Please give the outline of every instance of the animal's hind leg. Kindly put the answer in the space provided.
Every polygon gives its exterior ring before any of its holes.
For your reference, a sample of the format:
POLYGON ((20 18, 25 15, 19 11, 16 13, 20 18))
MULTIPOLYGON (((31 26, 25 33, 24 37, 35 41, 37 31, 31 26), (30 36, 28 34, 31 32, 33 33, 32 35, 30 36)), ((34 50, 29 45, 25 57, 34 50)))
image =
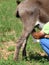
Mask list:
POLYGON ((25 57, 26 57, 26 48, 27 42, 26 44, 27 39, 23 41, 25 42, 22 44, 22 56, 25 57))
POLYGON ((36 22, 37 19, 39 14, 39 11, 35 9, 33 13, 31 12, 32 13, 26 12, 25 11, 24 15, 22 15, 21 19, 22 19, 24 26, 24 30, 20 38, 21 39, 18 39, 15 51, 14 56, 14 60, 18 60, 18 57, 20 49, 22 45, 26 39, 32 31, 36 22))
MULTIPOLYGON (((18 59, 19 51, 20 51, 20 49, 25 40, 25 41, 27 36, 29 35, 27 31, 24 31, 20 38, 18 40, 16 45, 15 53, 14 53, 14 60, 17 60, 18 59)), ((26 43, 26 42, 25 42, 26 43)), ((23 49, 24 49, 24 48, 23 49)), ((23 50, 24 51, 24 50, 23 50)), ((25 54, 26 54, 26 53, 25 54)), ((23 55, 24 55, 24 54, 23 55)))
POLYGON ((25 59, 23 58, 27 59, 27 57, 26 50, 27 42, 29 35, 26 39, 25 41, 24 39, 24 42, 22 46, 22 58, 25 59))

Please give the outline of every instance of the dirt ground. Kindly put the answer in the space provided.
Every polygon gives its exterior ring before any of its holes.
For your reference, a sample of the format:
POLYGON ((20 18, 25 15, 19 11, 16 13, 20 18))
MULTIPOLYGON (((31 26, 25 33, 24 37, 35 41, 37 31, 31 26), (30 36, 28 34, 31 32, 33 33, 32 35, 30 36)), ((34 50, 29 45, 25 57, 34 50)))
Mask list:
POLYGON ((14 51, 8 51, 8 49, 10 46, 14 46, 15 47, 16 46, 15 42, 12 41, 8 42, 3 42, 4 47, 0 47, 0 58, 4 57, 2 58, 7 59, 10 54, 14 53, 14 51))

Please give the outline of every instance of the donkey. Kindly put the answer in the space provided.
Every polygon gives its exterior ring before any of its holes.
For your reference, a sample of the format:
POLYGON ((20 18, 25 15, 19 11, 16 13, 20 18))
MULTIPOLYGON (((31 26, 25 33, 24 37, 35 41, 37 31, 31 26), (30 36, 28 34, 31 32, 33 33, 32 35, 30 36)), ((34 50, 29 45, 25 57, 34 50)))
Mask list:
POLYGON ((16 47, 14 55, 14 60, 18 60, 19 53, 20 49, 24 43, 24 46, 22 52, 22 56, 26 56, 26 49, 27 41, 29 36, 32 32, 32 31, 34 28, 35 24, 38 19, 41 21, 39 22, 45 23, 49 21, 49 0, 25 0, 23 1, 17 6, 16 13, 16 17, 20 17, 20 18, 22 21, 23 25, 23 29, 22 34, 19 39, 18 39, 16 43, 16 47))

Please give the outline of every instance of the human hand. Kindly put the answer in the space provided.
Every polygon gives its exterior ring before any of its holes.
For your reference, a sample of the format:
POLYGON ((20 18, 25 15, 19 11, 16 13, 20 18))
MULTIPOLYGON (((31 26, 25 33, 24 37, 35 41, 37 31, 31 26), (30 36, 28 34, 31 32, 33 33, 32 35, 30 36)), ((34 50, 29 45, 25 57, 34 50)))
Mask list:
POLYGON ((45 34, 44 33, 40 31, 41 32, 33 32, 32 35, 35 39, 39 39, 43 37, 44 37, 45 34))
POLYGON ((40 33, 36 32, 32 33, 32 35, 35 39, 39 39, 40 37, 40 33))

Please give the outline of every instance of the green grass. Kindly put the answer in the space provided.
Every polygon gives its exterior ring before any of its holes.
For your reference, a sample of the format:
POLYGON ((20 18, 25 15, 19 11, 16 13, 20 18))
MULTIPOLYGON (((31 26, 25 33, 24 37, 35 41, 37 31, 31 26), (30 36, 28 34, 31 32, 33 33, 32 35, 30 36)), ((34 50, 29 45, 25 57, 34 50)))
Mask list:
POLYGON ((8 49, 8 51, 14 51, 15 50, 15 46, 9 46, 8 49))
POLYGON ((22 25, 20 24, 22 24, 19 19, 18 20, 15 16, 16 6, 16 0, 11 0, 13 1, 9 0, 3 0, 5 1, 1 0, 0 3, 0 36, 2 39, 0 39, 1 42, 3 39, 2 37, 3 37, 7 40, 10 40, 8 39, 12 40, 14 36, 13 33, 11 37, 11 34, 9 37, 8 33, 6 36, 6 32, 10 32, 14 30, 15 31, 15 35, 18 37, 19 36, 22 29, 22 25), (18 27, 18 25, 19 25, 19 26, 18 27), (19 32, 19 33, 18 34, 18 32, 19 32))
MULTIPOLYGON (((16 41, 17 37, 18 39, 21 34, 23 27, 22 23, 21 22, 19 18, 18 20, 15 16, 15 11, 17 6, 16 1, 17 0, 0 0, 0 48, 4 48, 4 46, 3 42, 6 42, 12 40, 12 41, 16 41)), ((13 54, 9 55, 8 59, 6 60, 2 58, 1 57, 0 59, 0 65, 49 65, 49 62, 47 57, 46 56, 42 57, 39 53, 40 52, 44 53, 44 52, 41 48, 40 44, 38 43, 34 44, 32 39, 31 34, 30 36, 27 43, 27 49, 26 47, 27 51, 27 61, 26 59, 22 60, 21 55, 20 53, 20 57, 19 61, 15 62, 13 59, 13 54)), ((12 51, 14 51, 14 47, 12 46, 10 46, 7 50, 11 52, 12 51)), ((0 58, 1 56, 2 54, 0 51, 0 58)))

